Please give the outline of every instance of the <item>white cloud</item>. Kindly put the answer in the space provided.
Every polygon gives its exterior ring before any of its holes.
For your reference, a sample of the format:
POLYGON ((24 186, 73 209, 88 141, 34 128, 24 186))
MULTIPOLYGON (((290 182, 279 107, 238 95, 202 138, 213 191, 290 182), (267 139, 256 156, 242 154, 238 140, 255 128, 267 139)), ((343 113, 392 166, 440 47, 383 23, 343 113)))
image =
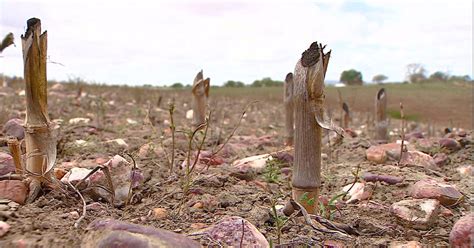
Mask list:
POLYGON ((54 79, 66 79, 71 76, 99 82, 139 84, 169 84, 175 82, 191 83, 196 72, 202 68, 206 76, 211 77, 211 83, 219 84, 227 80, 239 80, 249 83, 256 79, 268 76, 281 80, 294 66, 301 53, 314 40, 326 43, 333 53, 327 79, 338 79, 342 70, 353 68, 362 71, 365 80, 370 80, 374 74, 383 73, 393 80, 403 80, 406 65, 415 62, 423 63, 431 73, 437 70, 449 70, 454 74, 472 74, 472 2, 467 0, 449 1, 411 1, 403 0, 379 1, 375 0, 355 1, 181 1, 91 1, 26 1, 4 0, 0 4, 0 36, 14 31, 17 47, 6 49, 0 61, 0 70, 9 75, 22 75, 22 64, 20 35, 24 32, 27 19, 34 16, 41 18, 44 29, 48 30, 48 50, 51 60, 63 63, 65 67, 54 64, 48 64, 48 77, 54 79))

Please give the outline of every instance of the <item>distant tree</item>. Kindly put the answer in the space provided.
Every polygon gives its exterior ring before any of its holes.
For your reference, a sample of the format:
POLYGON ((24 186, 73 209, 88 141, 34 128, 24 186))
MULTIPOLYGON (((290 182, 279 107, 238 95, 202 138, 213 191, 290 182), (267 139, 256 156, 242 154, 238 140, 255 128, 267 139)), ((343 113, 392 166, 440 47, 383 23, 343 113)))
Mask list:
POLYGON ((362 73, 353 69, 348 70, 344 71, 341 74, 340 81, 347 85, 362 85, 363 83, 362 77, 362 73))
POLYGON ((379 75, 375 75, 372 80, 373 82, 377 83, 381 83, 386 80, 388 79, 388 77, 382 74, 377 74, 379 75))
POLYGON ((182 83, 177 82, 177 83, 172 84, 170 87, 172 88, 179 89, 184 87, 182 83))
POLYGON ((408 65, 407 66, 407 80, 411 83, 418 83, 426 80, 426 74, 425 76, 426 71, 423 65, 417 63, 413 63, 408 65))
POLYGON ((230 81, 225 82, 223 86, 226 87, 244 87, 245 85, 244 83, 239 81, 235 81, 229 80, 230 81))
POLYGON ((250 85, 253 87, 268 87, 283 86, 283 81, 275 81, 270 78, 270 77, 266 77, 260 80, 256 80, 250 85))
POLYGON ((469 75, 459 76, 454 75, 450 77, 449 76, 449 81, 462 82, 466 82, 471 81, 471 79, 469 75))
POLYGON ((448 80, 449 78, 449 77, 446 73, 439 71, 436 72, 430 75, 429 79, 433 81, 440 81, 444 82, 448 80))

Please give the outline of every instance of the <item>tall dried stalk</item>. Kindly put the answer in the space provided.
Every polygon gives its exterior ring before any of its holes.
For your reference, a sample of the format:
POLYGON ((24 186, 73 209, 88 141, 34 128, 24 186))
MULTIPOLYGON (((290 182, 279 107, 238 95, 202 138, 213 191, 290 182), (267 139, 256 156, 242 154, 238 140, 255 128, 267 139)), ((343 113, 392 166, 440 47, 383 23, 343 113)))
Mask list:
POLYGON ((209 96, 210 80, 209 78, 203 79, 203 74, 202 69, 195 77, 192 89, 193 99, 193 119, 194 119, 193 123, 196 127, 199 126, 205 122, 207 110, 207 100, 209 96))
POLYGON ((386 92, 384 88, 381 88, 377 93, 375 101, 375 107, 376 111, 375 115, 376 121, 375 126, 376 124, 376 135, 375 139, 381 142, 385 142, 388 140, 387 133, 388 124, 386 112, 387 102, 387 96, 386 92))
POLYGON ((293 199, 302 205, 309 213, 313 213, 317 212, 318 204, 318 199, 321 182, 320 176, 321 166, 321 142, 322 130, 316 119, 321 119, 323 115, 324 85, 324 80, 330 56, 330 52, 324 54, 323 47, 315 41, 302 55, 301 59, 296 64, 294 76, 295 125, 295 153, 294 168, 292 182, 292 195, 293 199))
POLYGON ((286 75, 284 89, 284 95, 285 117, 286 135, 286 139, 285 143, 288 147, 293 145, 294 135, 294 112, 293 89, 293 72, 292 74, 291 72, 286 75))
POLYGON ((350 118, 350 113, 349 108, 347 104, 347 103, 344 102, 342 105, 343 113, 344 113, 343 116, 343 128, 349 128, 350 118))
POLYGON ((400 102, 400 108, 401 126, 401 143, 400 154, 398 162, 400 165, 400 161, 401 162, 404 150, 405 132, 405 124, 403 106, 402 102, 400 102))
POLYGON ((26 86, 26 101, 27 105, 26 110, 25 133, 26 151, 26 159, 25 170, 32 180, 30 184, 30 194, 28 198, 28 202, 34 201, 41 188, 41 183, 51 181, 53 177, 52 173, 56 158, 56 138, 53 132, 55 129, 49 119, 47 108, 47 85, 46 70, 47 48, 47 32, 41 33, 41 21, 36 18, 32 18, 27 21, 27 29, 24 35, 21 37, 22 41, 24 64, 24 75, 26 86))

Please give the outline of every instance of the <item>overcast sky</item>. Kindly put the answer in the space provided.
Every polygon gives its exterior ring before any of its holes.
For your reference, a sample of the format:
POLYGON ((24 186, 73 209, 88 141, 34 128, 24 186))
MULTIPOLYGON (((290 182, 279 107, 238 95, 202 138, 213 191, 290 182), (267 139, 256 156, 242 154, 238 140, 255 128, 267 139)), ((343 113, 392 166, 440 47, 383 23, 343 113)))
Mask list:
POLYGON ((292 71, 301 54, 313 40, 327 44, 333 51, 326 79, 337 80, 343 70, 354 68, 361 71, 365 81, 370 81, 375 74, 386 74, 390 81, 400 81, 405 79, 406 65, 410 63, 422 63, 430 74, 438 70, 457 75, 473 75, 472 0, 371 0, 349 1, 342 0, 314 1, 255 1, 226 1, 222 0, 208 1, 122 1, 116 0, 44 1, 0 0, 0 37, 13 31, 17 46, 7 48, 0 57, 0 71, 7 75, 23 76, 20 35, 26 30, 26 20, 31 17, 39 17, 42 21, 43 30, 48 30, 48 53, 51 62, 61 62, 64 66, 53 63, 48 63, 48 79, 65 80, 79 77, 89 82, 138 85, 146 84, 161 85, 179 82, 190 84, 198 70, 203 69, 205 77, 211 77, 211 84, 221 84, 228 80, 238 80, 247 83, 266 77, 282 80, 287 73, 292 71))

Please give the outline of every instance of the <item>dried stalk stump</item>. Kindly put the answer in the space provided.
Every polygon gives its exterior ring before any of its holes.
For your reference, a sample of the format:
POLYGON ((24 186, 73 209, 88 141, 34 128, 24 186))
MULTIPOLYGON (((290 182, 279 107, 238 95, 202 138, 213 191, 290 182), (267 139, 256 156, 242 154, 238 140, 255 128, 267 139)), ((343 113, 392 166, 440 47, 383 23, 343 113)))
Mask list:
POLYGON ((23 175, 23 169, 21 163, 21 152, 20 141, 15 137, 8 137, 7 142, 8 146, 14 162, 15 166, 15 174, 21 175, 22 173, 23 175))
POLYGON ((386 92, 384 88, 381 88, 377 93, 375 101, 375 108, 376 112, 375 114, 376 124, 375 122, 376 129, 375 136, 376 134, 375 140, 376 140, 381 143, 386 143, 388 140, 388 132, 387 134, 388 122, 386 113, 387 103, 387 96, 386 92))
POLYGON ((23 52, 24 66, 24 75, 26 86, 26 111, 25 132, 26 154, 25 173, 31 178, 30 191, 27 202, 32 202, 38 195, 41 189, 41 183, 52 182, 54 174, 52 173, 56 158, 56 139, 54 132, 56 129, 49 119, 47 108, 47 85, 46 70, 47 48, 47 32, 41 33, 41 21, 36 18, 32 18, 27 21, 27 29, 24 35, 21 36, 23 52))
POLYGON ((295 201, 299 203, 305 208, 307 212, 312 214, 317 212, 318 204, 318 199, 321 182, 320 176, 321 164, 321 147, 322 129, 316 119, 321 119, 323 115, 324 85, 324 80, 330 56, 330 52, 324 54, 322 46, 315 41, 302 55, 301 59, 296 64, 294 75, 294 86, 293 90, 295 115, 295 146, 294 167, 292 181, 292 196, 295 201))
POLYGON ((193 125, 196 127, 206 122, 207 105, 208 101, 210 85, 210 78, 203 79, 203 71, 201 70, 195 77, 192 89, 193 99, 193 125))
POLYGON ((286 137, 285 143, 288 147, 293 145, 294 135, 294 112, 293 89, 293 72, 292 74, 291 72, 286 75, 284 89, 284 95, 285 117, 286 137))

